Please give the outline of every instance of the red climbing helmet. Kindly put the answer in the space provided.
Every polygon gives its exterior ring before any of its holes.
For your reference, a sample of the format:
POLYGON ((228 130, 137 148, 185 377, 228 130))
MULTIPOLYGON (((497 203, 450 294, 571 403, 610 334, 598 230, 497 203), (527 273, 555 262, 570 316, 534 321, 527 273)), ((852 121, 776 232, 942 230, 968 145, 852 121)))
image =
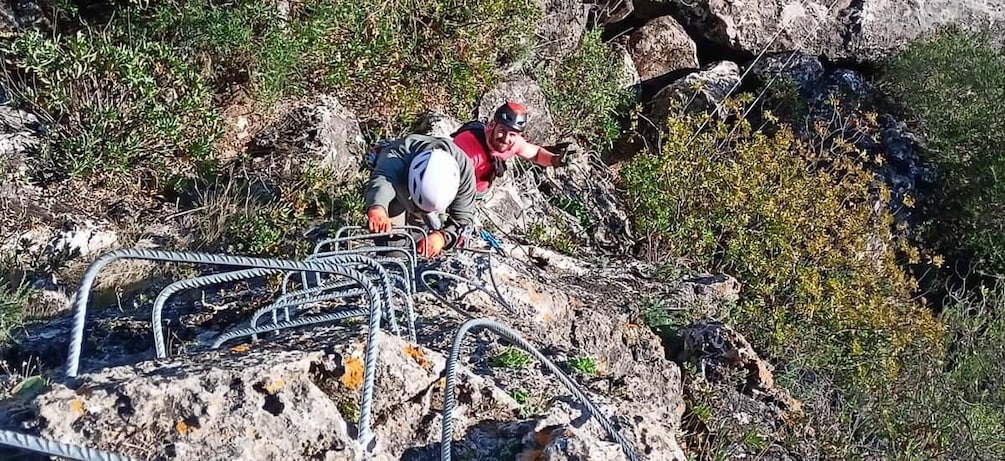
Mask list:
POLYGON ((496 109, 493 120, 513 130, 520 132, 524 131, 529 118, 528 112, 524 106, 514 101, 508 101, 496 109))

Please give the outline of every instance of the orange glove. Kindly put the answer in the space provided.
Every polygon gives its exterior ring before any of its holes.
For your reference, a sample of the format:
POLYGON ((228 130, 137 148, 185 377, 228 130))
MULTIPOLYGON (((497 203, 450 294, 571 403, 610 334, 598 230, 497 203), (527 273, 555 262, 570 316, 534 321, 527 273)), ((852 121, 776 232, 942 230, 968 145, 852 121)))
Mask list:
POLYGON ((431 258, 437 256, 442 250, 445 245, 445 238, 442 232, 438 231, 433 231, 425 238, 419 241, 417 245, 417 252, 423 256, 431 258))
POLYGON ((392 228, 392 223, 384 208, 380 206, 374 206, 369 209, 367 213, 369 229, 372 232, 390 232, 392 228))

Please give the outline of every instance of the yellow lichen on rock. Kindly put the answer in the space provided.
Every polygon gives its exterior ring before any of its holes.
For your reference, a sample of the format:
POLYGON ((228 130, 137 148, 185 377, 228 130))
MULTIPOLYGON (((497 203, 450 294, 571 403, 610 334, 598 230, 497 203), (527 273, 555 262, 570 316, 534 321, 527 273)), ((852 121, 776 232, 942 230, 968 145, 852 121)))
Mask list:
POLYGON ((358 358, 354 357, 349 357, 344 360, 343 365, 346 371, 339 379, 343 385, 353 390, 358 390, 362 385, 364 377, 364 369, 362 361, 358 358))

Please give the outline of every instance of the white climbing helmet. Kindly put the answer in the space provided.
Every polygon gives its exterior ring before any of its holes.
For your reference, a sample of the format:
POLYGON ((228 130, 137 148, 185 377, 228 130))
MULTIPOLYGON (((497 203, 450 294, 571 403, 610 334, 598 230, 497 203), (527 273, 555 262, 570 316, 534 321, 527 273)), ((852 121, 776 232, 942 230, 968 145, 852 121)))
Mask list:
POLYGON ((456 160, 449 152, 443 149, 433 149, 421 153, 414 158, 409 166, 408 187, 411 199, 416 206, 427 213, 424 217, 427 223, 435 229, 440 228, 439 213, 444 212, 456 196, 460 183, 460 171, 456 160))

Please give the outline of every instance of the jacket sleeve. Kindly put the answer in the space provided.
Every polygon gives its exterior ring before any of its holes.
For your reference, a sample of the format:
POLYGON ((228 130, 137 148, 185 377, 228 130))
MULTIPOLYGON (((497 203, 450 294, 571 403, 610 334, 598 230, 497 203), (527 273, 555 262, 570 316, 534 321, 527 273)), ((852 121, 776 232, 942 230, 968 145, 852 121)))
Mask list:
POLYGON ((467 227, 473 226, 475 219, 475 183, 472 164, 465 154, 461 154, 460 170, 461 180, 457 195, 447 210, 449 216, 443 230, 446 237, 446 248, 451 248, 457 244, 461 233, 467 227))
POLYGON ((396 196, 396 191, 393 184, 402 180, 407 171, 407 166, 404 161, 405 143, 400 140, 385 147, 383 151, 378 154, 376 162, 366 186, 365 195, 365 211, 376 204, 388 209, 390 203, 396 196))

